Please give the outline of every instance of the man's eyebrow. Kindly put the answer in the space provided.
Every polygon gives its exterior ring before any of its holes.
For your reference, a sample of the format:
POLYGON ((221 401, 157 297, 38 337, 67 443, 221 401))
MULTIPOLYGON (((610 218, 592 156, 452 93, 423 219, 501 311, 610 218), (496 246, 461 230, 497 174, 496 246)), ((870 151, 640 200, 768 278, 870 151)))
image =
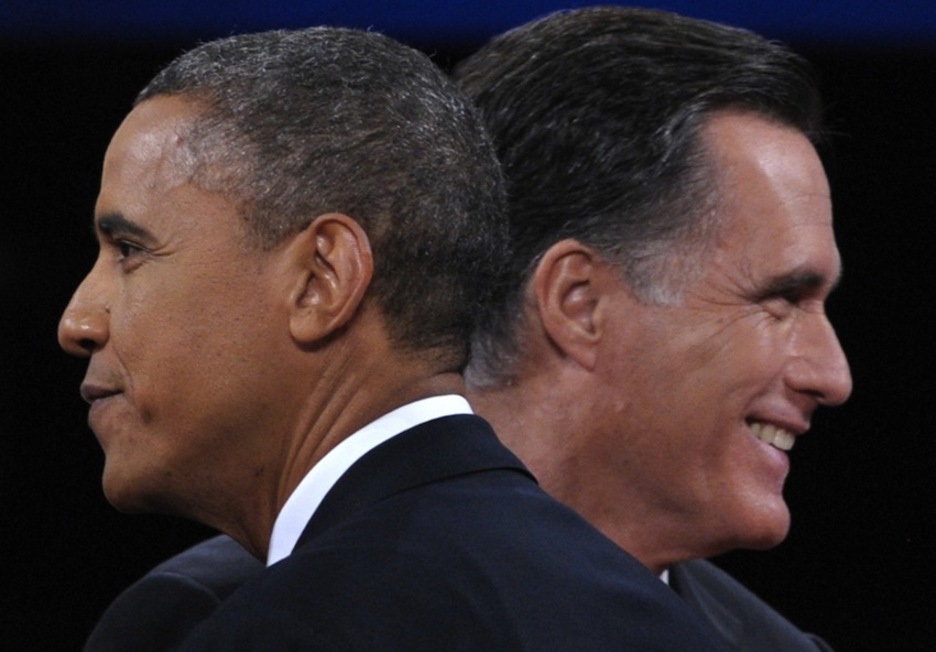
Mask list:
POLYGON ((114 239, 123 236, 131 236, 140 240, 148 242, 153 242, 156 238, 151 232, 138 224, 128 219, 120 213, 107 213, 96 218, 94 225, 94 230, 110 239, 114 239))
POLYGON ((761 297, 768 297, 819 289, 825 287, 831 292, 837 287, 841 279, 841 269, 832 279, 825 274, 809 269, 795 271, 777 276, 769 279, 760 292, 761 297))

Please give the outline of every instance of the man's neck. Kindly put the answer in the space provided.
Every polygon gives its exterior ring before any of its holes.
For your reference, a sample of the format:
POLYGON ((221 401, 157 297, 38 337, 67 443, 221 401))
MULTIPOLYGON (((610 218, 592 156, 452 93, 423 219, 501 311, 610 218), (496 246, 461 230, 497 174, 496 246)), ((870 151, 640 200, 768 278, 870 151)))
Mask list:
POLYGON ((277 471, 269 476, 277 481, 253 496, 242 498, 252 505, 243 510, 244 518, 218 527, 237 541, 259 559, 267 559, 274 522, 288 499, 313 467, 350 436, 368 424, 399 407, 427 397, 449 394, 464 394, 464 382, 458 374, 419 375, 402 366, 391 376, 371 365, 351 373, 344 371, 336 376, 342 380, 329 388, 316 387, 298 418, 292 434, 282 439, 274 463, 277 471))

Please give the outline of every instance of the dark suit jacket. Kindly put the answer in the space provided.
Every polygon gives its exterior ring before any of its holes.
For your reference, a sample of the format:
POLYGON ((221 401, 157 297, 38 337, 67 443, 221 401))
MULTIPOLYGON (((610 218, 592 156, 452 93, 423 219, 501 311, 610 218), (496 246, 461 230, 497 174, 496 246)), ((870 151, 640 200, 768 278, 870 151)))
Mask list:
MULTIPOLYGON (((104 613, 88 640, 84 652, 156 652, 173 648, 199 623, 212 613, 221 601, 247 580, 262 572, 265 566, 227 536, 221 535, 198 544, 161 564, 121 594, 104 613)), ((713 624, 733 650, 748 650, 760 652, 831 651, 831 647, 813 635, 803 633, 726 573, 707 561, 698 560, 675 565, 670 571, 671 586, 697 611, 713 624)))
POLYGON ((703 560, 693 560, 670 567, 670 584, 676 592, 684 598, 694 610, 703 615, 720 633, 732 650, 756 652, 770 651, 785 652, 804 652, 831 651, 831 647, 819 638, 802 632, 738 582, 710 562, 703 560))
MULTIPOLYGON (((223 600, 242 584, 263 571, 263 564, 251 556, 238 544, 226 536, 218 536, 195 546, 158 566, 119 596, 103 615, 88 640, 85 652, 115 652, 133 649, 140 652, 154 652, 173 648, 223 600)), ((708 561, 697 560, 676 565, 670 571, 670 582, 675 591, 714 626, 733 650, 752 650, 768 652, 831 650, 823 641, 800 631, 735 580, 708 561)))
POLYGON ((653 574, 599 533, 578 516, 546 495, 514 456, 502 446, 484 421, 464 414, 422 424, 373 449, 352 466, 325 497, 290 556, 255 577, 223 603, 183 644, 183 650, 361 650, 431 652, 522 650, 536 651, 689 650, 696 652, 723 649, 714 632, 653 574))
POLYGON ((220 603, 249 579, 261 573, 265 565, 245 551, 238 543, 226 536, 218 536, 201 543, 160 564, 123 592, 105 611, 86 642, 84 652, 159 652, 176 648, 192 629, 210 615, 220 603))

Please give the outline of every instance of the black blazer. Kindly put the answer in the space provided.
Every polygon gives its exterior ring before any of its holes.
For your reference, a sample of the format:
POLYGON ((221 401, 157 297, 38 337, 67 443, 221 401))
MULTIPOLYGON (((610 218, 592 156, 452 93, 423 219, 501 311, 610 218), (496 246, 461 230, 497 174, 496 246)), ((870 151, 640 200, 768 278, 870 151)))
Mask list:
POLYGON ((714 631, 649 571, 565 507, 546 495, 514 456, 501 445, 485 422, 475 416, 459 415, 424 423, 376 447, 352 466, 325 497, 290 556, 250 580, 227 600, 185 640, 183 650, 299 650, 456 651, 527 650, 531 651, 684 650, 699 652, 724 648, 714 631))
POLYGON ((693 560, 670 567, 670 583, 675 591, 714 626, 729 645, 731 650, 757 652, 769 651, 786 652, 811 652, 824 651, 831 652, 832 648, 818 637, 802 632, 742 585, 712 563, 704 560, 693 560))
POLYGON ((248 580, 262 572, 265 566, 231 538, 221 535, 200 543, 158 565, 119 595, 98 620, 84 647, 85 652, 161 652, 176 648, 191 630, 210 615, 221 602, 248 580))
MULTIPOLYGON (((265 566, 229 537, 221 535, 200 543, 159 565, 125 591, 110 605, 96 625, 86 644, 85 652, 157 652, 174 648, 192 628, 211 614, 221 601, 247 580, 261 573, 265 566)), ((813 635, 801 632, 747 589, 713 564, 702 559, 675 565, 670 572, 670 584, 693 608, 713 624, 733 650, 765 652, 832 651, 828 644, 813 635)))

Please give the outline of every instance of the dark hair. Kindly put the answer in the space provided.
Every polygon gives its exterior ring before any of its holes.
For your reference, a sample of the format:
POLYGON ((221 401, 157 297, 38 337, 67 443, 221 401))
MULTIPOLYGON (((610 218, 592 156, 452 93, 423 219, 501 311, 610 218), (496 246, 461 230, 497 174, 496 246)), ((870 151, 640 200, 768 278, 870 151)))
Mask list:
POLYGON ((811 67, 795 53, 748 31, 652 9, 600 7, 556 13, 500 35, 455 68, 454 77, 480 110, 497 149, 507 183, 512 255, 500 292, 473 341, 472 382, 487 383, 508 379, 522 351, 522 293, 541 253, 563 238, 576 238, 616 264, 626 280, 642 300, 663 302, 677 300, 680 285, 696 266, 690 254, 701 251, 710 239, 718 190, 713 171, 709 169, 701 130, 713 113, 728 109, 749 110, 801 131, 815 142, 820 130, 820 100, 811 67))
POLYGON ((255 245, 269 248, 308 225, 316 216, 329 212, 345 213, 360 222, 371 242, 376 268, 368 296, 378 303, 396 343, 414 350, 438 350, 443 363, 457 369, 466 363, 470 334, 504 256, 503 186, 496 157, 476 113, 451 82, 426 56, 377 33, 322 27, 297 31, 276 31, 236 36, 208 43, 182 55, 157 75, 137 98, 137 103, 161 95, 180 95, 190 99, 201 111, 187 135, 192 181, 226 194, 237 202, 255 245))

